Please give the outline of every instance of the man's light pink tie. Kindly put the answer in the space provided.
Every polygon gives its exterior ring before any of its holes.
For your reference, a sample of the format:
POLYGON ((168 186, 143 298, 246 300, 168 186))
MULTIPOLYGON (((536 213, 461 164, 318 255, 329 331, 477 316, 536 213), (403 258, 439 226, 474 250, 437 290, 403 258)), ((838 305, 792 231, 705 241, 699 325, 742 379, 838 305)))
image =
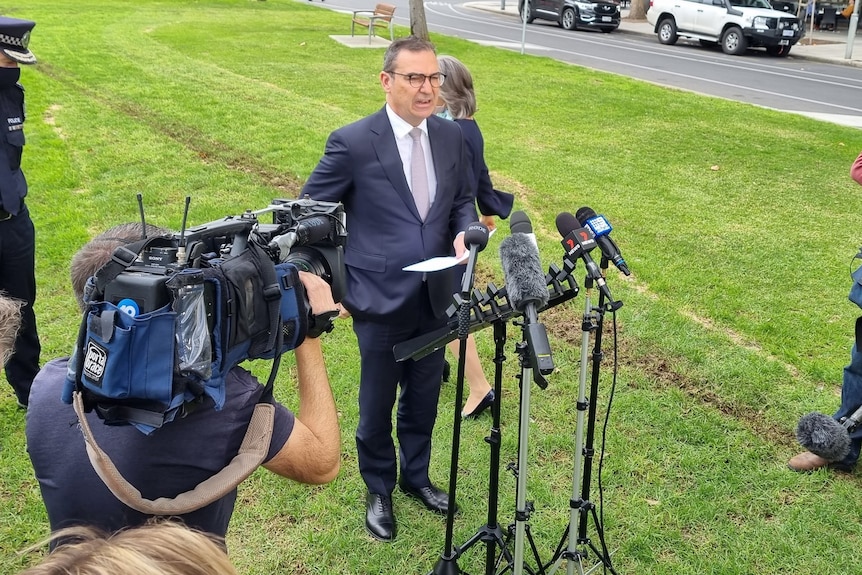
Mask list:
POLYGON ((413 140, 411 156, 411 189, 417 209, 422 220, 426 218, 430 205, 430 199, 424 149, 422 145, 421 138, 422 131, 418 128, 413 128, 409 133, 413 140))

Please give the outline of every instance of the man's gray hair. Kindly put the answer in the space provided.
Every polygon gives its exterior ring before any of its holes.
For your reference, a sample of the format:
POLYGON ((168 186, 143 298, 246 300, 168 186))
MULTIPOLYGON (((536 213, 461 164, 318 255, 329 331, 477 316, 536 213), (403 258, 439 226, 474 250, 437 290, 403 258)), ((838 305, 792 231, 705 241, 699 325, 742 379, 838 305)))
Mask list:
POLYGON ((383 69, 384 72, 393 72, 396 60, 401 51, 406 50, 412 52, 422 52, 429 51, 436 54, 436 48, 430 41, 414 36, 399 38, 392 42, 387 49, 384 56, 383 69))

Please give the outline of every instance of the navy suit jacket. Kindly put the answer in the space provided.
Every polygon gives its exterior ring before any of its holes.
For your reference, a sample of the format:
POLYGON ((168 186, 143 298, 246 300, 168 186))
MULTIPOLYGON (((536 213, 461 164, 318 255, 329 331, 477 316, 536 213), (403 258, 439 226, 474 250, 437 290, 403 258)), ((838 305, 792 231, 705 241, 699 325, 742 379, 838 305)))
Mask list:
MULTIPOLYGON (((384 322, 396 322, 404 315, 416 314, 424 274, 402 271, 403 267, 436 256, 453 255, 452 243, 456 235, 477 219, 464 141, 457 123, 432 116, 426 120, 437 182, 436 196, 424 223, 420 218, 406 178, 392 128, 384 107, 378 112, 333 132, 327 141, 324 155, 303 188, 302 194, 321 201, 342 202, 345 207, 348 235, 345 256, 347 271, 347 293, 343 303, 355 318, 384 322)), ((452 301, 453 273, 463 274, 463 266, 457 266, 449 270, 427 274, 429 293, 435 314, 440 318, 452 301)))

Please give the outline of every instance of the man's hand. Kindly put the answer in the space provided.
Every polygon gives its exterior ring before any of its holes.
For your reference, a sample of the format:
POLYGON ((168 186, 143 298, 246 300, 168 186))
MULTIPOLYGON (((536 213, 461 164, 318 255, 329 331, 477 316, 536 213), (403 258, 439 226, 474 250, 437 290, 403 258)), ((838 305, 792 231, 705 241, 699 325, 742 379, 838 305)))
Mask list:
POLYGON ((455 250, 455 255, 459 258, 463 255, 466 250, 466 247, 464 243, 464 232, 458 233, 453 242, 453 246, 455 250))

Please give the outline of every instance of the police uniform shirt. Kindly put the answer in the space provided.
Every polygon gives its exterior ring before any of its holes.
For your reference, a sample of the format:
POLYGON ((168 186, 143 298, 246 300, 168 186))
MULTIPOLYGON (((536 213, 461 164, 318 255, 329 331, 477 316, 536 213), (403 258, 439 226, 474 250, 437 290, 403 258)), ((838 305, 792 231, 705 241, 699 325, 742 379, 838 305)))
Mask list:
POLYGON ((0 203, 3 210, 15 216, 21 208, 23 200, 27 193, 27 186, 25 177, 21 169, 21 161, 25 139, 23 128, 25 119, 24 94, 24 89, 20 84, 0 89, 0 128, 3 132, 0 138, 0 203))

